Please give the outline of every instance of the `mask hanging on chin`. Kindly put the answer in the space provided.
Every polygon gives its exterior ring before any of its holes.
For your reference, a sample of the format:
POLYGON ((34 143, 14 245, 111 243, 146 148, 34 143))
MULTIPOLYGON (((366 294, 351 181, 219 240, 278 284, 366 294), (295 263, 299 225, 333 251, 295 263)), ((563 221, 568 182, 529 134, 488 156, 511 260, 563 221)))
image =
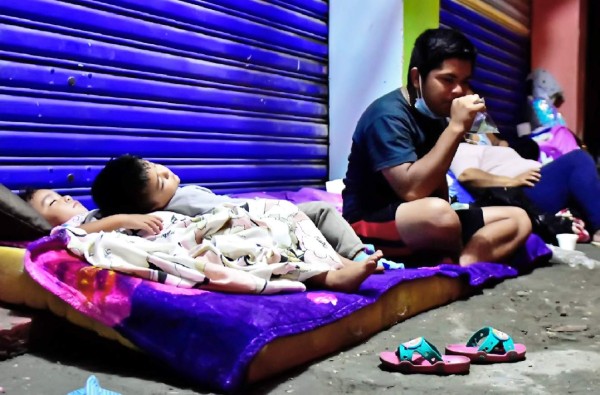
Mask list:
POLYGON ((419 88, 417 92, 417 98, 414 105, 415 109, 425 116, 432 119, 440 119, 445 118, 438 115, 431 111, 427 105, 423 97, 422 88, 422 81, 419 73, 419 88))

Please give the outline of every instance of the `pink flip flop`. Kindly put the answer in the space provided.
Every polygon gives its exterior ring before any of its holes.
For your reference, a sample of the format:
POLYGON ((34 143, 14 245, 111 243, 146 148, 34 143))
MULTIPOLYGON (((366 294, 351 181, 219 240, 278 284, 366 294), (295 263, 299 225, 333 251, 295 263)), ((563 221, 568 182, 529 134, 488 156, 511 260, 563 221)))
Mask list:
POLYGON ((408 373, 437 374, 441 375, 460 374, 469 374, 470 362, 469 358, 462 356, 457 356, 441 355, 435 346, 422 337, 420 337, 399 345, 395 352, 389 351, 381 352, 379 357, 383 368, 386 370, 408 373))
POLYGON ((472 363, 481 363, 479 364, 490 363, 517 362, 525 359, 526 349, 525 345, 513 342, 512 338, 505 333, 490 327, 484 327, 473 334, 466 344, 453 344, 447 345, 445 350, 446 354, 468 357, 472 363), (480 346, 477 344, 486 336, 487 336, 480 346))

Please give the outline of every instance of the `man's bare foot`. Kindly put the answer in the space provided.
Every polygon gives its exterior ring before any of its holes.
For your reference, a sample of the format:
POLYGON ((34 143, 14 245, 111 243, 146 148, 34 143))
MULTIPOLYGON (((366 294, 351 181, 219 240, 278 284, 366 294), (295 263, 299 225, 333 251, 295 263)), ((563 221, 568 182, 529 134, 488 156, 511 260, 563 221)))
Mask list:
POLYGON ((383 253, 379 250, 361 262, 355 262, 337 270, 332 270, 318 275, 311 278, 308 283, 315 286, 341 292, 352 293, 357 291, 364 280, 376 270, 378 260, 382 258, 383 253))
POLYGON ((593 241, 596 242, 600 242, 600 230, 599 230, 595 232, 593 236, 593 241))

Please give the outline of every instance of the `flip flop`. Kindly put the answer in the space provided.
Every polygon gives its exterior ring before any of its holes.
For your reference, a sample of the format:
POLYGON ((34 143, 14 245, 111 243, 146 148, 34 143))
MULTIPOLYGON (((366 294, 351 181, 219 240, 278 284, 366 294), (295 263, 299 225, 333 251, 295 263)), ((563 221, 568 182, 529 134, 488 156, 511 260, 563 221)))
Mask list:
POLYGON ((462 356, 457 356, 441 355, 436 347, 422 337, 420 337, 399 345, 396 352, 388 351, 381 352, 379 356, 382 366, 386 370, 395 371, 405 373, 416 373, 445 375, 456 374, 466 374, 469 372, 470 364, 469 358, 462 356))
POLYGON ((453 344, 447 345, 445 350, 446 354, 465 356, 469 358, 472 363, 492 363, 515 362, 520 361, 525 359, 526 349, 525 345, 518 343, 514 343, 512 338, 508 335, 491 327, 484 327, 473 334, 466 344, 453 344), (485 336, 487 336, 479 347, 478 344, 485 336))
MULTIPOLYGON (((385 270, 404 269, 404 263, 397 263, 393 261, 389 260, 383 257, 378 260, 378 268, 381 268, 385 270)), ((368 258, 368 257, 376 252, 374 245, 370 244, 366 244, 363 251, 359 252, 354 259, 356 261, 362 261, 368 258)))
POLYGON ((66 395, 122 395, 116 392, 101 388, 98 379, 93 375, 88 377, 86 382, 86 386, 77 390, 71 392, 66 395))

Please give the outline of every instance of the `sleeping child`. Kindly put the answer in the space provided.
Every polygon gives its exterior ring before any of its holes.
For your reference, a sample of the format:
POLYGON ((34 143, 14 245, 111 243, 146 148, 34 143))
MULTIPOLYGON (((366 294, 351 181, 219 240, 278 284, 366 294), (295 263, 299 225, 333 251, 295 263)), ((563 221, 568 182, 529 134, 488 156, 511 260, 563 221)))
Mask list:
MULTIPOLYGON (((218 195, 206 188, 196 185, 180 186, 178 176, 165 166, 147 161, 132 155, 123 155, 109 161, 93 182, 92 195, 103 216, 123 213, 136 214, 144 214, 160 210, 169 211, 190 216, 202 215, 211 210, 217 205, 225 203, 238 204, 246 203, 247 199, 232 198, 225 195, 218 195)), ((298 204, 298 209, 308 216, 325 238, 334 248, 342 260, 363 261, 375 252, 374 246, 364 244, 349 224, 333 206, 324 202, 315 201, 298 204)), ((404 265, 381 258, 379 262, 379 269, 402 269, 404 265)))
POLYGON ((98 210, 89 210, 78 201, 68 195, 62 196, 54 191, 45 189, 27 189, 20 194, 20 197, 28 203, 50 223, 53 227, 61 225, 67 226, 70 225, 77 226, 89 233, 104 231, 107 232, 122 229, 139 229, 151 234, 151 233, 158 234, 162 228, 162 223, 159 217, 152 215, 129 214, 115 215, 100 219, 96 218, 98 214, 98 210))
POLYGON ((360 263, 341 258, 325 240, 312 221, 293 204, 286 201, 262 199, 251 200, 241 204, 225 203, 217 205, 209 212, 195 217, 161 211, 150 214, 117 214, 94 221, 93 214, 77 201, 68 196, 62 196, 51 190, 36 190, 23 197, 54 226, 61 225, 52 232, 61 231, 69 238, 68 249, 96 266, 129 273, 148 279, 177 286, 229 292, 266 294, 280 292, 304 291, 306 286, 329 289, 342 292, 354 292, 367 277, 375 271, 382 254, 379 250, 360 263), (135 229, 129 232, 111 232, 124 229, 135 229))

